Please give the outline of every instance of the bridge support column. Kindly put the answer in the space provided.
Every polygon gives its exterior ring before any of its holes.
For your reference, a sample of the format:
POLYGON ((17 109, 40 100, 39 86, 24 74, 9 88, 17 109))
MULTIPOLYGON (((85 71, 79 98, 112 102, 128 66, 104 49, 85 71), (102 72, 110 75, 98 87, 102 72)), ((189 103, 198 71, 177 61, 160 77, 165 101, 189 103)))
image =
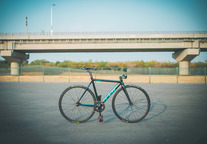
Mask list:
POLYGON ((21 63, 15 62, 11 62, 11 75, 21 75, 21 63))
POLYGON ((184 49, 186 50, 177 51, 172 55, 175 60, 179 62, 179 75, 189 75, 190 61, 194 58, 200 54, 200 50, 198 49, 184 49))
POLYGON ((27 55, 24 53, 14 51, 10 50, 3 50, 5 51, 1 51, 1 53, 0 53, 3 58, 4 58, 9 62, 11 62, 11 75, 21 75, 21 67, 22 63, 28 59, 29 57, 29 55, 27 55))
POLYGON ((182 75, 189 75, 189 71, 190 63, 189 61, 180 61, 179 64, 179 74, 182 75))

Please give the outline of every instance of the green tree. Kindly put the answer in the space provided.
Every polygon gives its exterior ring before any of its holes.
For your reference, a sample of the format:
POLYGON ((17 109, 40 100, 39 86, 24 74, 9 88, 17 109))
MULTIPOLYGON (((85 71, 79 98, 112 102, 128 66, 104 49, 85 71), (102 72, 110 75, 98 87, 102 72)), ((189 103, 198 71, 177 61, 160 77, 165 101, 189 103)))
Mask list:
POLYGON ((118 67, 118 63, 114 62, 107 62, 106 66, 109 67, 118 67))
MULTIPOLYGON (((117 62, 103 62, 105 61, 97 62, 92 62, 92 60, 90 60, 86 62, 80 61, 82 62, 66 61, 62 61, 64 62, 57 61, 56 63, 50 62, 44 59, 40 60, 37 60, 33 61, 29 64, 24 64, 24 66, 35 65, 55 66, 60 67, 75 67, 73 68, 80 67, 107 67, 114 68, 131 67, 178 67, 179 65, 179 63, 177 62, 158 62, 153 60, 148 62, 140 61, 135 61, 117 62)), ((207 61, 205 62, 200 62, 190 63, 191 67, 207 67, 207 61)), ((0 67, 10 67, 10 63, 5 60, 1 61, 0 62, 0 67)))
POLYGON ((142 59, 141 61, 135 61, 136 67, 144 67, 145 63, 142 59))
POLYGON ((5 60, 1 60, 0 63, 0 68, 9 68, 10 67, 10 63, 9 62, 5 60))
POLYGON ((50 62, 44 59, 40 59, 42 60, 36 60, 31 62, 30 65, 46 65, 47 63, 51 63, 52 65, 52 62, 50 62))
POLYGON ((100 62, 96 62, 94 63, 98 66, 96 67, 106 67, 107 62, 102 61, 100 62))

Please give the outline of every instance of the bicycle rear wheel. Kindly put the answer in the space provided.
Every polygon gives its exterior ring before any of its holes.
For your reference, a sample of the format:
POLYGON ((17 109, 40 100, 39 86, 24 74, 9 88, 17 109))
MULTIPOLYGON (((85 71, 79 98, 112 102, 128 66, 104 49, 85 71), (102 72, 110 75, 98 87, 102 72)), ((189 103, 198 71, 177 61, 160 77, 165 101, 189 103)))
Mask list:
POLYGON ((132 123, 137 122, 145 118, 149 111, 150 107, 150 99, 148 95, 145 90, 137 86, 129 85, 128 84, 125 88, 133 104, 130 107, 129 102, 123 89, 122 88, 118 89, 114 96, 112 100, 112 108, 116 116, 121 120, 128 123, 132 123))
POLYGON ((83 86, 72 86, 74 87, 70 87, 65 90, 64 90, 59 99, 59 109, 61 113, 64 118, 71 122, 80 123, 84 122, 88 120, 92 117, 95 112, 95 107, 93 106, 86 106, 89 105, 94 105, 95 101, 95 97, 92 91, 83 86), (80 98, 83 94, 84 94, 84 95, 80 101, 80 103, 84 103, 84 105, 80 105, 78 102, 80 98), (85 94, 84 93, 85 91, 85 94))

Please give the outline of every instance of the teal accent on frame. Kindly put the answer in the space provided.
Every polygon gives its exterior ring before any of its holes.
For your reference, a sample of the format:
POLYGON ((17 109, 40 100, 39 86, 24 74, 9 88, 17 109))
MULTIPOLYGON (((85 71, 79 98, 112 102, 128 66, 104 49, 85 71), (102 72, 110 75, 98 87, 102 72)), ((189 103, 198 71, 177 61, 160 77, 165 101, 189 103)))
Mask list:
POLYGON ((111 91, 103 100, 103 102, 106 102, 111 95, 115 92, 117 87, 118 87, 118 83, 111 91))

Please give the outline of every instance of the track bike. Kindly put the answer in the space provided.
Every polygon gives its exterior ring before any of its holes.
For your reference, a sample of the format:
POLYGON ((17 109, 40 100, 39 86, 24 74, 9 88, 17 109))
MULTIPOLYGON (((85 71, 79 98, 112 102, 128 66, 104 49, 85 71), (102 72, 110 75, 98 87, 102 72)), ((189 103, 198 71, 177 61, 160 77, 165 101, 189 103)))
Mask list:
POLYGON ((98 70, 95 68, 87 68, 83 67, 82 69, 87 71, 89 73, 91 80, 87 87, 83 86, 71 86, 64 90, 59 99, 59 109, 61 113, 64 118, 71 122, 77 123, 81 123, 87 121, 93 116, 96 111, 100 114, 98 118, 99 122, 103 122, 103 115, 100 113, 103 112, 105 108, 105 102, 111 97, 114 92, 116 92, 113 97, 112 102, 112 108, 115 115, 121 120, 127 123, 133 123, 138 122, 145 118, 149 112, 150 106, 150 99, 146 91, 139 86, 131 85, 125 85, 122 79, 127 79, 127 75, 123 75, 118 78, 121 80, 110 80, 98 79, 94 79, 92 74, 92 70, 98 70), (114 87, 102 100, 100 95, 98 95, 96 88, 95 81, 101 82, 118 83, 114 87), (89 88, 92 84, 94 92, 89 88))

